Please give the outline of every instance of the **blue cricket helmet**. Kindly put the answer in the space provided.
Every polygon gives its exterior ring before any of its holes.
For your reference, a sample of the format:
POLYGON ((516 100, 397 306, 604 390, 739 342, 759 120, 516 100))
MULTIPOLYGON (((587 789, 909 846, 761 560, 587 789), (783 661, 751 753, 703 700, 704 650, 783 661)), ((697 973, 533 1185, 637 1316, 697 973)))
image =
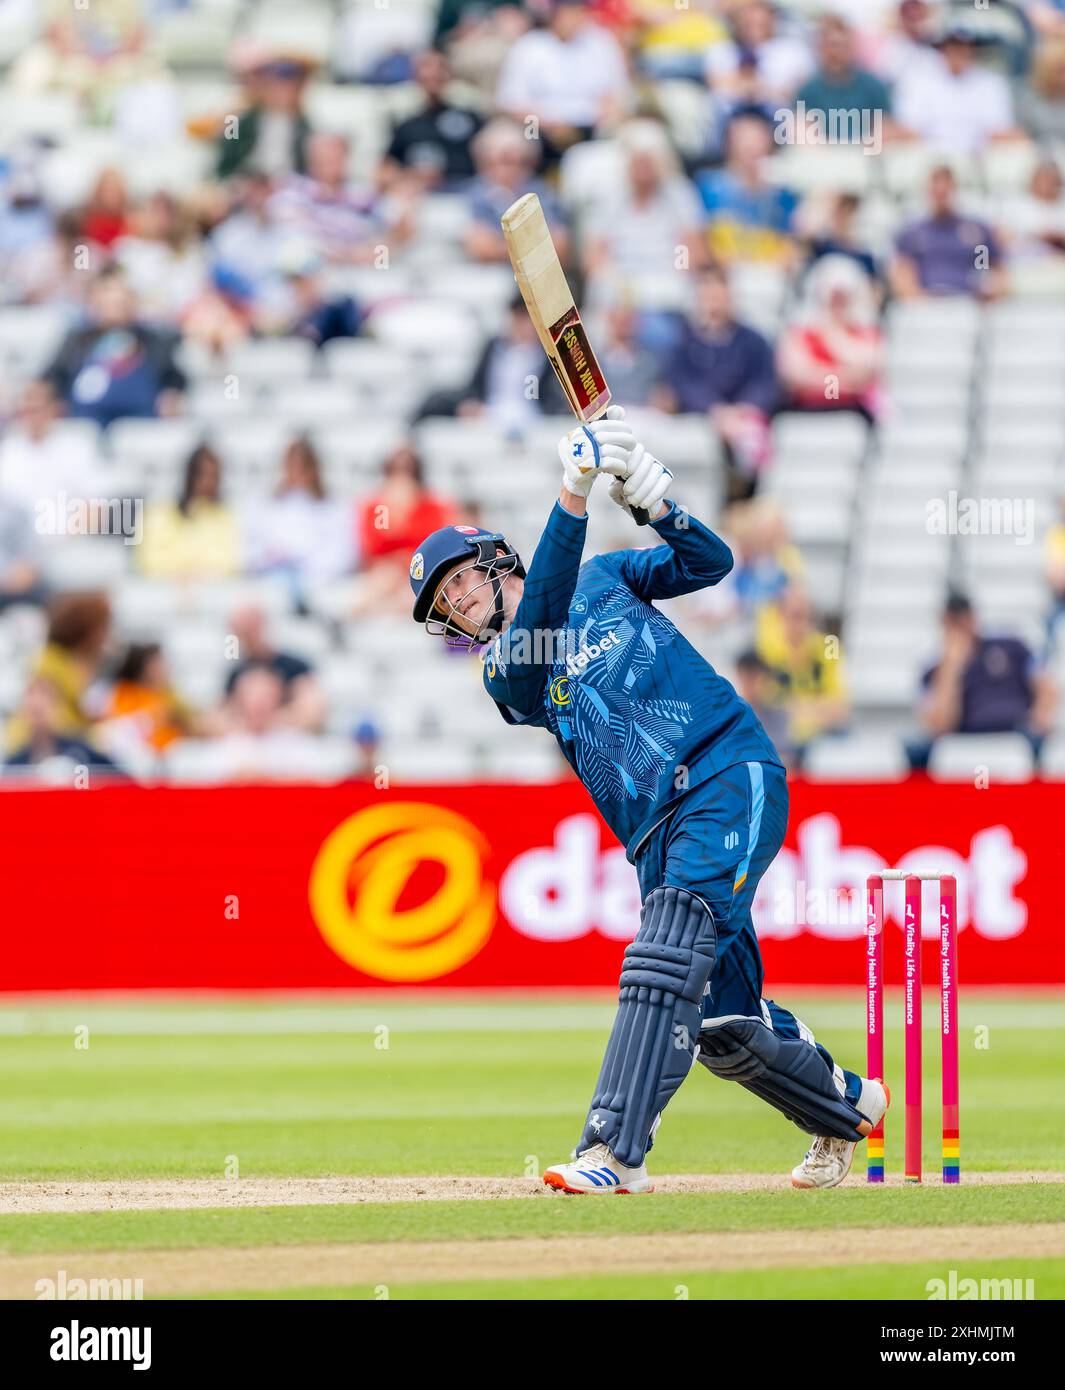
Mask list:
MULTIPOLYGON (((472 525, 451 525, 436 530, 423 541, 411 559, 409 573, 414 598, 413 617, 416 622, 425 623, 430 617, 438 587, 447 570, 466 560, 498 583, 500 575, 513 574, 523 579, 526 572, 516 551, 511 547, 502 533, 488 531, 472 525)), ((502 611, 496 587, 497 606, 500 615, 502 611)))

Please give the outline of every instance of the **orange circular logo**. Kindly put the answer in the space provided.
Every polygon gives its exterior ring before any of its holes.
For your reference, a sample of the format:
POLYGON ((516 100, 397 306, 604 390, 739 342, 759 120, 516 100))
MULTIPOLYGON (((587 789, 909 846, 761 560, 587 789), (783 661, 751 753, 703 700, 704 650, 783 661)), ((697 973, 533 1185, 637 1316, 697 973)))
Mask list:
POLYGON ((447 975, 481 951, 495 923, 495 889, 483 880, 484 837, 468 820, 446 809, 422 803, 391 802, 365 809, 344 820, 324 841, 311 868, 308 890, 311 912, 325 941, 348 965, 379 979, 400 982, 417 982, 447 975), (438 886, 415 902, 400 903, 427 865, 438 865, 438 886))

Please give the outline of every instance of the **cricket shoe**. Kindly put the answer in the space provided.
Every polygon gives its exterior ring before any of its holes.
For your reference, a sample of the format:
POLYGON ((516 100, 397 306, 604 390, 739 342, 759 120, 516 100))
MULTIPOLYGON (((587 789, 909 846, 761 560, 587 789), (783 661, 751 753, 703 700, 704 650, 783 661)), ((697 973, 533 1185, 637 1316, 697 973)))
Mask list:
POLYGON ((643 1163, 637 1168, 629 1168, 617 1162, 605 1144, 597 1144, 580 1154, 574 1161, 552 1166, 545 1170, 543 1180, 548 1187, 570 1194, 602 1193, 629 1194, 651 1192, 654 1188, 643 1163))
MULTIPOLYGON (((831 1137, 823 1136, 815 1138, 802 1163, 792 1170, 791 1179, 792 1186, 799 1189, 830 1188, 841 1184, 850 1171, 857 1142, 831 1137)), ((890 1103, 890 1092, 882 1080, 864 1078, 862 1084, 862 1091, 856 1107, 874 1130, 883 1118, 890 1103)))

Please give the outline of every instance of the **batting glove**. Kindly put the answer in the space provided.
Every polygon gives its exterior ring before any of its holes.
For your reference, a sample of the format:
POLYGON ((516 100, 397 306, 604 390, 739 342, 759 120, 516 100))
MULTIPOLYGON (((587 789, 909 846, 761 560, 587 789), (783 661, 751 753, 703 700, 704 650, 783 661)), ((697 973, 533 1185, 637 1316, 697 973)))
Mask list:
POLYGON ((611 406, 601 419, 574 429, 559 442, 559 453, 563 468, 564 485, 570 493, 587 498, 596 479, 601 472, 609 473, 620 479, 628 470, 630 456, 637 443, 631 429, 625 421, 623 407, 611 406))
POLYGON ((673 481, 673 476, 669 469, 645 450, 643 444, 637 444, 630 455, 627 475, 616 478, 610 488, 610 497, 630 514, 636 507, 653 514, 666 495, 673 481))

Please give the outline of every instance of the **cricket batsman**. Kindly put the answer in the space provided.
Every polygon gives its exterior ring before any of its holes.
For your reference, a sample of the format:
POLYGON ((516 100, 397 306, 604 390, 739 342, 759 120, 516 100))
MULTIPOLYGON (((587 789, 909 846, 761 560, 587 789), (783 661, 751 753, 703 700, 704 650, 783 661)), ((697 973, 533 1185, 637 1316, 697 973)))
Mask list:
POLYGON ((696 1060, 717 1076, 741 1084, 815 1138, 791 1179, 796 1188, 831 1188, 847 1177, 857 1143, 878 1124, 890 1101, 883 1082, 843 1070, 794 1015, 762 994, 763 968, 750 908, 759 881, 783 843, 789 806, 785 770, 754 712, 653 604, 718 583, 733 566, 731 551, 716 534, 668 498, 673 475, 636 440, 621 408, 611 406, 603 419, 575 430, 560 443, 563 485, 527 571, 504 535, 470 526, 446 526, 427 537, 410 563, 414 619, 452 644, 483 647, 483 684, 507 723, 539 726, 550 731, 637 870, 642 903, 639 932, 623 954, 619 1006, 574 1160, 547 1168, 543 1182, 568 1193, 635 1193, 653 1190, 645 1162, 662 1113, 696 1060), (589 495, 600 473, 612 474, 610 497, 630 513, 641 507, 664 544, 595 556, 582 564, 589 495))

